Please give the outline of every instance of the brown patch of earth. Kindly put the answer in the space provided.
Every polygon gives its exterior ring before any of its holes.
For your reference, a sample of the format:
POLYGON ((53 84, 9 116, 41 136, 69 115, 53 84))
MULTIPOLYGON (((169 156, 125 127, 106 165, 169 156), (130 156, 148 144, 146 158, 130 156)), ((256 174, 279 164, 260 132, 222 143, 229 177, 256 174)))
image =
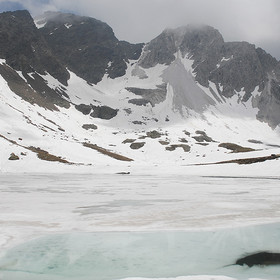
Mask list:
POLYGON ((69 164, 74 164, 58 156, 56 156, 47 152, 47 151, 40 149, 42 148, 36 147, 31 146, 26 148, 30 150, 31 151, 37 153, 38 158, 42 160, 49 161, 59 162, 69 164))
POLYGON ((217 146, 220 147, 225 148, 232 151, 232 153, 236 153, 249 152, 256 151, 256 150, 249 147, 243 147, 239 145, 232 143, 221 143, 217 146))
POLYGON ((103 154, 113 158, 117 160, 124 161, 133 161, 133 159, 120 155, 116 153, 114 153, 110 151, 95 144, 91 144, 91 143, 84 142, 83 145, 84 146, 88 148, 94 149, 95 150, 103 154))
POLYGON ((192 164, 193 165, 206 165, 223 164, 231 163, 244 164, 250 164, 262 162, 269 160, 274 160, 280 158, 280 154, 272 154, 269 156, 258 157, 250 158, 246 158, 230 160, 217 162, 212 163, 208 163, 192 164))
MULTIPOLYGON (((53 155, 42 149, 38 147, 29 146, 29 147, 22 145, 13 140, 10 139, 0 134, 0 137, 15 145, 31 151, 37 154, 38 158, 42 160, 50 161, 54 161, 69 164, 78 164, 76 163, 70 162, 58 156, 53 155)), ((21 155, 26 155, 26 154, 22 152, 21 155)))

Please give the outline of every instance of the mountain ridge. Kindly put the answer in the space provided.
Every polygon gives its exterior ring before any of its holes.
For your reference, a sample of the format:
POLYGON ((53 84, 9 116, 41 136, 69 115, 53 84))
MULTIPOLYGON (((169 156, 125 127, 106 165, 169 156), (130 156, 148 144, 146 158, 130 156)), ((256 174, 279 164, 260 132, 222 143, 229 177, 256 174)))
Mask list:
MULTIPOLYGON (((177 87, 174 101, 177 95, 186 100, 182 103, 185 107, 200 113, 209 105, 213 105, 244 91, 241 101, 246 102, 251 98, 254 106, 258 107, 259 111, 256 117, 274 127, 279 124, 280 119, 276 109, 271 110, 272 107, 278 108, 280 96, 279 85, 280 70, 279 62, 263 50, 245 42, 225 42, 219 31, 212 27, 204 25, 188 25, 173 29, 166 29, 157 37, 147 44, 132 44, 116 39, 112 29, 107 24, 92 18, 57 12, 47 12, 35 21, 37 29, 28 11, 5 12, 1 15, 2 27, 2 50, 0 55, 11 68, 21 72, 27 83, 34 90, 51 102, 67 107, 67 101, 71 103, 66 92, 67 83, 70 77, 69 70, 88 82, 97 85, 106 76, 111 79, 122 77, 126 75, 130 59, 136 62, 132 75, 140 77, 140 71, 142 80, 146 79, 145 70, 160 65, 170 66, 177 61, 175 66, 161 74, 163 78, 162 85, 155 85, 162 88, 159 98, 155 97, 157 93, 153 89, 132 87, 124 87, 141 98, 131 98, 129 102, 135 105, 157 104, 152 100, 164 101, 167 92, 166 85, 170 82, 167 76, 172 76, 175 69, 181 77, 181 81, 185 79, 190 81, 178 87, 178 79, 173 80, 173 88, 177 87), (43 79, 39 76, 48 73, 63 84, 59 88, 53 89, 44 84, 43 79), (205 97, 200 106, 194 106, 195 99, 200 99, 202 90, 200 86, 209 89, 213 96, 205 97), (180 54, 182 59, 187 58, 193 62, 186 71, 175 56, 180 54), (29 31, 29 37, 14 37, 18 32, 25 34, 25 29, 29 31), (260 93, 256 99, 251 97, 257 86, 260 93), (187 94, 186 87, 195 92, 187 94), (6 20, 9 24, 9 28, 4 24, 6 20), (143 90, 147 93, 138 94, 143 90), (189 75, 190 68, 192 73, 189 75)), ((182 110, 177 106, 175 100, 175 108, 182 110)))
POLYGON ((97 84, 101 80, 105 73, 108 73, 109 77, 114 78, 125 75, 126 65, 125 61, 129 59, 137 59, 141 52, 142 44, 129 44, 128 42, 120 41, 116 38, 112 29, 107 24, 93 18, 77 16, 72 14, 52 13, 47 13, 45 19, 46 23, 43 27, 39 29, 51 48, 54 54, 59 56, 64 65, 79 76, 91 83, 97 84), (78 60, 79 62, 80 68, 77 64, 78 60), (110 66, 108 66, 110 61, 110 66))
MULTIPOLYGON (((136 162, 144 160, 145 156, 151 161, 158 162, 159 157, 168 161, 166 153, 173 154, 172 159, 182 162, 186 153, 195 164, 197 155, 204 161, 233 161, 232 155, 221 157, 219 143, 228 142, 238 134, 236 144, 247 147, 246 138, 255 140, 264 150, 268 147, 274 148, 273 153, 278 154, 275 142, 266 138, 277 139, 280 120, 280 63, 263 50, 245 42, 225 42, 218 30, 209 26, 187 26, 165 30, 157 37, 147 44, 132 44, 117 39, 111 27, 99 20, 63 13, 48 13, 34 20, 27 11, 0 13, 0 32, 2 49, 0 49, 0 107, 2 114, 0 140, 7 150, 12 152, 10 145, 15 145, 23 154, 35 151, 44 151, 48 155, 61 155, 70 163, 91 162, 89 155, 95 157, 98 151, 87 147, 97 147, 101 151, 116 153, 132 159, 136 162), (213 159, 213 150, 218 157, 213 159), (30 34, 25 37, 26 29, 30 34), (254 131, 253 127, 262 131, 254 131), (20 137, 22 144, 18 146, 20 137), (153 157, 155 150, 157 155, 153 157)), ((252 150, 258 156, 268 156, 258 154, 257 149, 252 150)), ((20 160, 26 161, 23 155, 20 160)))

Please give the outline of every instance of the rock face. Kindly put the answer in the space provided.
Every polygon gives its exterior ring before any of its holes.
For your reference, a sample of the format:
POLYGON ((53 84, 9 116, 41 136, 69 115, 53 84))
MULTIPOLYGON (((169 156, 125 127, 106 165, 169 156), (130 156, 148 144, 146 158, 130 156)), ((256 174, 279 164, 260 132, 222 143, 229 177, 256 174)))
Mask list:
POLYGON ((89 113, 92 111, 92 107, 91 105, 83 104, 78 104, 80 105, 76 105, 75 108, 79 111, 85 115, 91 114, 89 113))
MULTIPOLYGON (((0 74, 7 82, 11 90, 32 104, 36 104, 51 110, 57 110, 56 105, 67 108, 70 106, 67 91, 68 80, 70 76, 67 68, 90 83, 98 83, 106 73, 111 79, 124 75, 127 67, 127 60, 136 59, 140 56, 143 44, 131 44, 117 39, 109 25, 95 19, 68 14, 47 12, 37 24, 44 27, 38 29, 28 11, 15 11, 0 14, 0 58, 5 59, 7 65, 0 64, 0 74), (50 75, 66 87, 51 88, 43 77, 46 73, 50 75), (16 71, 22 72, 21 77, 16 71)), ((104 106, 94 108, 90 105, 76 105, 76 109, 86 114, 95 109, 91 116, 109 119, 117 115, 117 110, 111 110, 104 106)))
POLYGON ((127 67, 125 62, 129 59, 136 59, 140 56, 143 44, 129 44, 128 42, 120 41, 116 38, 111 28, 107 24, 93 18, 77 16, 72 14, 65 14, 57 12, 46 12, 44 16, 37 24, 46 24, 38 30, 48 43, 53 53, 62 61, 65 66, 82 78, 91 83, 95 84, 101 80, 105 73, 111 78, 115 78, 124 75, 127 67))
POLYGON ((85 115, 89 115, 94 118, 98 118, 106 120, 109 120, 116 116, 118 112, 118 109, 114 109, 108 106, 97 106, 90 104, 91 105, 83 104, 78 104, 80 105, 75 105, 75 108, 79 111, 85 115))
POLYGON ((110 107, 106 106, 92 106, 94 111, 89 115, 94 118, 98 118, 106 120, 109 120, 116 116, 118 112, 118 109, 114 109, 110 107))
POLYGON ((129 102, 140 106, 145 105, 149 103, 153 106, 165 100, 167 92, 167 87, 166 83, 161 85, 157 85, 157 89, 146 89, 131 87, 127 87, 126 89, 131 92, 138 96, 142 97, 141 98, 135 99, 130 99, 129 102))
POLYGON ((221 84, 224 88, 221 93, 227 97, 233 95, 235 91, 240 91, 243 87, 248 94, 254 90, 256 86, 260 86, 264 89, 264 81, 267 80, 267 73, 273 70, 277 64, 277 60, 272 57, 260 48, 255 49, 255 46, 246 42, 224 42, 222 35, 215 29, 209 26, 189 26, 173 29, 166 29, 163 33, 146 45, 143 56, 141 58, 140 65, 145 68, 149 68, 159 64, 171 64, 176 58, 174 54, 180 50, 183 56, 187 55, 194 60, 193 65, 196 81, 204 86, 208 86, 210 81, 216 84, 221 84))
POLYGON ((38 25, 44 25, 42 28, 38 29, 28 11, 18 11, 14 12, 8 12, 0 14, 0 57, 6 59, 7 64, 16 70, 26 73, 37 72, 41 74, 49 73, 55 78, 63 84, 67 86, 67 81, 70 77, 66 67, 90 83, 96 83, 101 80, 106 72, 110 78, 118 77, 124 75, 127 67, 126 62, 130 59, 136 59, 140 56, 143 44, 131 44, 127 42, 118 40, 115 36, 111 28, 107 24, 95 19, 87 17, 82 17, 71 14, 67 14, 55 12, 46 12, 40 21, 38 19, 38 25))
MULTIPOLYGON (((212 82, 220 95, 215 97, 219 102, 223 102, 227 98, 238 95, 241 90, 245 91, 244 95, 239 97, 241 102, 246 102, 251 98, 254 90, 258 89, 258 96, 254 98, 254 106, 259 109, 258 118, 269 123, 273 128, 280 123, 280 70, 280 65, 278 61, 263 50, 252 45, 246 42, 224 42, 222 35, 215 29, 209 26, 189 26, 191 25, 174 29, 167 29, 161 34, 145 46, 143 53, 139 61, 139 65, 144 68, 150 68, 159 64, 170 65, 173 63, 178 69, 179 66, 175 64, 178 52, 184 57, 186 56, 193 61, 192 68, 196 83, 213 90, 208 82, 212 82)), ((202 100, 198 105, 189 98, 184 102, 190 104, 190 108, 196 111, 208 104, 213 104, 212 100, 200 99, 202 100)), ((201 94, 193 88, 192 92, 194 92, 197 100, 201 94)), ((177 103, 181 103, 185 101, 180 97, 177 103)), ((185 96, 189 93, 185 92, 185 96)))
POLYGON ((33 19, 27 11, 18 11, 14 12, 8 12, 0 14, 0 57, 6 60, 8 67, 4 65, 0 65, 0 73, 7 82, 12 91, 13 91, 27 101, 43 106, 49 109, 55 109, 54 104, 64 107, 69 107, 68 103, 63 96, 67 97, 62 88, 52 89, 47 86, 45 80, 39 75, 44 75, 48 73, 63 84, 67 86, 67 81, 70 76, 67 70, 52 53, 43 37, 40 34, 34 23, 33 19), (17 71, 21 71, 24 79, 18 75, 17 71))
POLYGON ((21 71, 26 74, 36 72, 40 74, 46 74, 46 72, 50 73, 55 78, 65 85, 66 85, 69 78, 69 73, 65 68, 53 54, 49 48, 46 42, 35 25, 33 19, 27 11, 17 11, 13 12, 8 12, 0 14, 0 57, 6 59, 7 64, 16 70, 21 71))
MULTIPOLYGON (((36 104, 50 110, 59 110, 59 107, 69 108, 73 102, 76 109, 87 116, 109 120, 117 116, 122 116, 124 110, 130 117, 129 123, 141 125, 152 119, 170 121, 169 116, 174 112, 186 116, 191 112, 202 115, 209 107, 225 103, 233 97, 237 106, 242 106, 250 103, 250 108, 256 108, 256 117, 260 120, 266 122, 273 128, 280 124, 280 62, 264 51, 246 42, 225 42, 219 31, 209 26, 186 26, 174 29, 166 29, 157 37, 147 44, 131 44, 117 39, 111 27, 105 23, 92 18, 57 12, 48 12, 34 21, 27 11, 0 13, 0 58, 6 61, 0 61, 0 74, 13 92, 32 104, 36 104), (110 97, 88 100, 79 102, 70 93, 70 70, 93 87, 93 94, 100 92, 98 83, 104 78, 115 79, 121 77, 123 84, 105 87, 104 94, 110 93, 110 97), (114 103, 117 93, 123 94, 124 107, 119 101, 114 103), (111 108, 111 104, 118 104, 116 108, 111 108), (137 118, 132 116, 135 110, 137 118), (173 111, 164 113, 168 109, 173 111)), ((206 142, 211 140, 201 140, 206 135, 199 135, 199 140, 206 142)), ((75 93, 77 99, 81 99, 79 95, 75 93)))

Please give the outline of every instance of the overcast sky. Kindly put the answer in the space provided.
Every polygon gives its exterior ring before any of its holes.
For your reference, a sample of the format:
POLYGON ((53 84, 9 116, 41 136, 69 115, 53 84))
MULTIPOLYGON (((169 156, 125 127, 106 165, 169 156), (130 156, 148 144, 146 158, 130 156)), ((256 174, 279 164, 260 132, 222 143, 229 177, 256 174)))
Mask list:
POLYGON ((172 28, 177 27, 191 23, 199 23, 211 25, 219 30, 226 41, 247 41, 261 47, 280 60, 280 0, 14 0, 8 1, 0 0, 0 11, 11 10, 22 8, 28 9, 33 16, 40 14, 48 10, 61 11, 65 11, 87 16, 90 16, 108 23, 113 29, 117 38, 128 41, 132 43, 149 41, 158 35, 166 28, 172 28))

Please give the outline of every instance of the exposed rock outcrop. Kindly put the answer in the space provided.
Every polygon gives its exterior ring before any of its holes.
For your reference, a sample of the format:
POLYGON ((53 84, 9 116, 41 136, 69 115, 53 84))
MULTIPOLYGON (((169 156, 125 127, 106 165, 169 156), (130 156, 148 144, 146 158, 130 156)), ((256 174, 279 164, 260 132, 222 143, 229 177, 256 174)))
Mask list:
POLYGON ((98 127, 96 125, 92 124, 83 124, 82 127, 83 128, 86 130, 97 130, 98 127))
POLYGON ((196 136, 191 137, 193 138, 198 142, 214 142, 214 140, 210 137, 203 131, 198 131, 200 130, 196 131, 197 132, 195 133, 200 135, 196 136))
POLYGON ((153 139, 160 138, 162 135, 163 134, 155 130, 152 131, 150 131, 146 133, 147 137, 149 137, 153 139))
POLYGON ((155 89, 147 89, 141 88, 127 87, 126 89, 134 94, 143 97, 140 99, 133 99, 129 100, 129 103, 132 103, 138 105, 145 105, 148 103, 149 103, 153 106, 165 100, 167 92, 167 86, 165 83, 161 85, 157 85, 157 88, 155 89))
POLYGON ((106 106, 92 106, 93 110, 93 112, 89 115, 94 118, 98 118, 106 120, 109 120, 116 116, 118 112, 118 109, 114 109, 110 107, 106 106))
POLYGON ((145 142, 134 142, 130 144, 130 148, 134 150, 142 148, 145 144, 145 142))
POLYGON ((165 149, 168 151, 173 151, 177 149, 177 148, 181 148, 185 151, 183 152, 188 152, 192 149, 191 148, 189 145, 185 144, 173 144, 171 145, 166 147, 165 149))

